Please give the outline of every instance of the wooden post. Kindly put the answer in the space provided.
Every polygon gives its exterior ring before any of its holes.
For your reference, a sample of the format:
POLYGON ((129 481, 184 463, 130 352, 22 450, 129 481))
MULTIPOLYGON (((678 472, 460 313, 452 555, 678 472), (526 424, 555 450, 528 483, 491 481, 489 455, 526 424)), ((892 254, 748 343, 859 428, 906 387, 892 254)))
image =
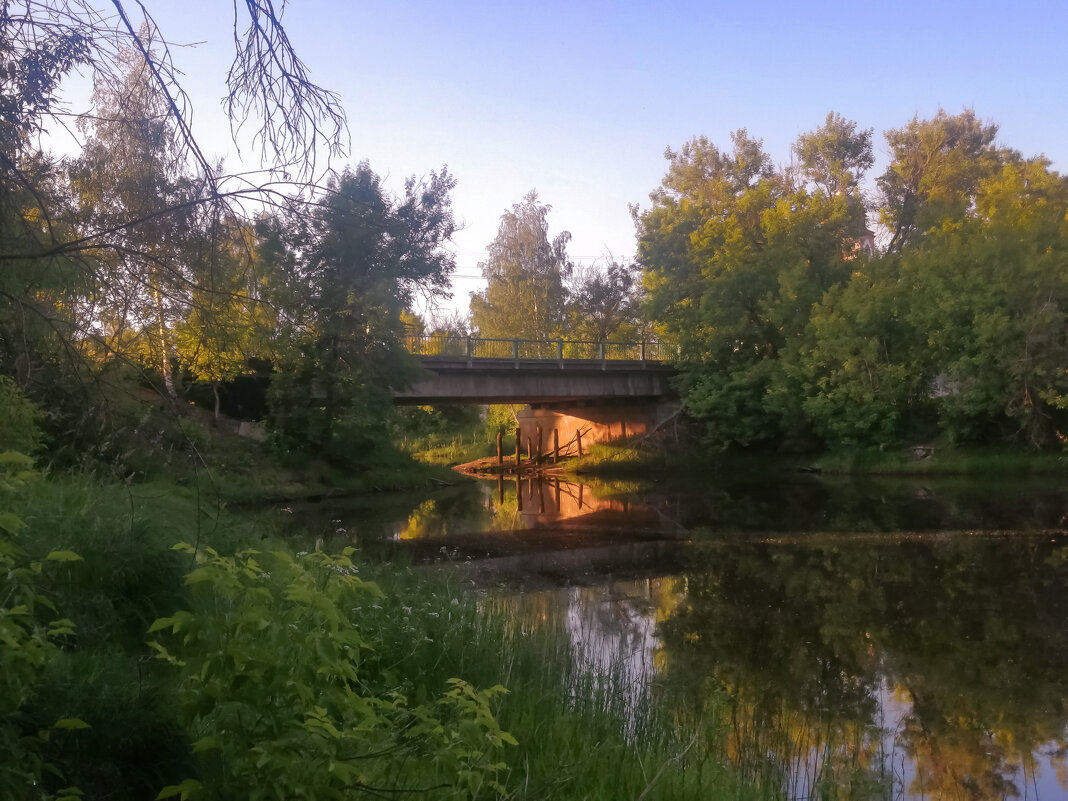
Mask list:
POLYGON ((583 455, 582 442, 582 431, 577 429, 576 433, 576 437, 578 454, 580 457, 583 455))
POLYGON ((558 514, 560 513, 561 495, 561 483, 559 479, 556 479, 555 486, 555 500, 556 510, 558 514))
POLYGON ((626 438, 627 434, 626 429, 626 425, 625 421, 621 421, 621 438, 626 438))
POLYGON ((518 469, 520 462, 520 455, 521 433, 520 429, 516 428, 515 455, 515 464, 518 469))
POLYGON ((579 485, 578 500, 578 504, 580 512, 583 507, 583 495, 584 485, 580 483, 579 485))
POLYGON ((498 478, 498 500, 499 504, 503 505, 504 501, 504 484, 503 475, 499 473, 498 478))
POLYGON ((553 432, 553 463, 556 464, 559 458, 559 436, 558 429, 554 427, 553 432))
POLYGON ((542 455, 542 429, 540 425, 536 425, 536 444, 535 453, 536 461, 540 464, 542 455))
POLYGON ((517 474, 516 482, 517 511, 522 512, 523 510, 523 501, 522 480, 517 474))
POLYGON ((502 447, 503 435, 501 431, 498 431, 496 439, 496 446, 497 464, 499 465, 503 464, 503 452, 502 447))
POLYGON ((527 436, 526 441, 526 455, 527 461, 531 461, 532 449, 532 444, 530 436, 527 436))

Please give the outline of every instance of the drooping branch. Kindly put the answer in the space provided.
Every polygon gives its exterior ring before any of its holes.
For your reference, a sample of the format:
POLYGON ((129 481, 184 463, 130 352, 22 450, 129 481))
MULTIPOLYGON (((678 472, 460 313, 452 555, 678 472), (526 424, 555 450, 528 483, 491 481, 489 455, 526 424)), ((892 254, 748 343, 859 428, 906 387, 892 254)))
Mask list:
POLYGON ((313 83, 302 60, 297 56, 281 23, 285 2, 276 10, 273 0, 244 0, 249 16, 249 27, 240 34, 238 0, 234 0, 234 29, 235 59, 227 76, 229 94, 226 103, 234 139, 243 125, 251 119, 259 120, 260 126, 252 138, 264 159, 275 159, 280 167, 307 181, 318 178, 316 168, 320 148, 324 148, 328 157, 340 157, 348 151, 347 122, 338 95, 313 83))

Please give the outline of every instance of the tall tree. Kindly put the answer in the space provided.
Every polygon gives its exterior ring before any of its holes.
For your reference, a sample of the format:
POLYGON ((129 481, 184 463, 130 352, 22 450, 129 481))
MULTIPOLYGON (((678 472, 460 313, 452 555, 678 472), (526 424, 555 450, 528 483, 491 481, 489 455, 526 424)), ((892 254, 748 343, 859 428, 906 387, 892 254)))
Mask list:
POLYGON ((799 160, 802 176, 827 195, 833 195, 839 192, 855 193, 862 177, 874 163, 872 144, 872 129, 857 130, 857 123, 846 119, 833 111, 828 113, 824 125, 809 133, 802 134, 794 145, 793 150, 799 160))
MULTIPOLYGON (((94 98, 98 115, 90 122, 82 121, 90 136, 79 159, 72 164, 71 177, 81 205, 83 229, 117 229, 101 262, 110 268, 101 276, 100 301, 120 327, 111 333, 110 351, 118 350, 128 327, 145 340, 152 362, 172 400, 176 397, 171 360, 174 354, 171 330, 175 321, 188 313, 187 288, 192 282, 180 251, 192 232, 192 201, 196 195, 195 184, 184 175, 184 154, 169 104, 153 78, 150 59, 146 59, 139 48, 126 47, 118 55, 126 73, 122 84, 98 81, 94 98)), ((137 36, 151 54, 155 31, 146 21, 137 36)), ((89 316, 99 316, 95 308, 89 316)))
POLYGON ((639 259, 644 268, 650 312, 679 343, 688 367, 682 378, 683 401, 691 413, 705 421, 710 440, 723 447, 781 440, 788 430, 799 429, 797 399, 782 366, 794 358, 814 303, 849 274, 847 260, 864 229, 864 209, 850 198, 793 188, 785 175, 772 173, 769 158, 744 130, 734 134, 732 152, 723 152, 703 138, 692 140, 677 153, 668 150, 669 168, 660 188, 651 195, 652 208, 638 215, 639 259))
POLYGON ((970 208, 980 181, 996 173, 1006 154, 995 147, 996 125, 982 123, 971 109, 950 116, 940 109, 933 119, 920 121, 917 116, 904 127, 884 132, 891 155, 891 163, 878 181, 880 196, 880 222, 893 233, 887 250, 899 253, 918 235, 947 218, 959 218, 970 208))
POLYGON ((278 305, 290 310, 282 324, 282 336, 271 392, 270 423, 276 442, 285 451, 311 451, 343 464, 357 462, 385 434, 382 423, 390 402, 389 389, 407 380, 410 363, 403 348, 404 325, 401 316, 419 291, 444 296, 455 258, 443 247, 455 230, 449 194, 455 182, 445 169, 423 181, 408 179, 401 199, 385 193, 379 178, 365 161, 332 181, 309 213, 303 206, 263 227, 268 239, 263 250, 279 273, 278 305))
POLYGON ((489 246, 489 258, 479 266, 488 283, 487 288, 471 297, 471 323, 482 337, 543 339, 559 334, 565 321, 566 309, 565 281, 573 269, 565 251, 571 235, 563 231, 550 241, 547 217, 552 207, 539 202, 536 192, 532 191, 502 216, 497 236, 489 246))
POLYGON ((573 279, 568 289, 568 335, 578 339, 600 342, 612 339, 636 339, 641 337, 640 324, 640 275, 635 267, 612 262, 604 268, 591 267, 573 272, 573 279))

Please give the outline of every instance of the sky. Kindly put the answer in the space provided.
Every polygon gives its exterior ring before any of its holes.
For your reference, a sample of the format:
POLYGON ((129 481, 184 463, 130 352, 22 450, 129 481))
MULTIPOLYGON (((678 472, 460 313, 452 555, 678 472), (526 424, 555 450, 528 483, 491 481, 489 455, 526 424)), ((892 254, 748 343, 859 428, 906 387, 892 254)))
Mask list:
MULTIPOLYGON (((882 132, 937 113, 969 109, 1000 127, 999 142, 1030 156, 1044 153, 1061 173, 1068 170, 1068 86, 1063 34, 1068 30, 1068 0, 968 0, 797 2, 773 0, 738 2, 509 2, 360 2, 337 0, 289 0, 282 23, 317 83, 338 93, 348 116, 352 153, 339 167, 366 159, 394 193, 402 191, 404 178, 447 167, 457 181, 452 207, 463 228, 454 238, 457 262, 453 301, 442 310, 466 310, 469 293, 484 286, 477 271, 504 211, 533 189, 550 207, 550 232, 570 231, 569 255, 582 266, 634 258, 635 238, 630 205, 646 208, 666 169, 665 152, 700 134, 727 148, 730 132, 743 127, 760 139, 776 164, 786 164, 796 136, 819 126, 831 109, 874 131, 876 161, 869 183, 888 163, 882 132)), ((144 0, 167 40, 196 46, 174 49, 195 109, 193 128, 205 152, 237 161, 220 105, 233 48, 231 4, 221 0, 144 0)))

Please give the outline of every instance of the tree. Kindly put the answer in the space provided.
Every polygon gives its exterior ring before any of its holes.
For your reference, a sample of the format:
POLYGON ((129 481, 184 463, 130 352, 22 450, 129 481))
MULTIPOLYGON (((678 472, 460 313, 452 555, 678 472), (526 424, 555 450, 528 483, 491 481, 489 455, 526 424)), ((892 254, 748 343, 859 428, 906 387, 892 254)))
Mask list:
POLYGON ((471 297, 471 323, 482 337, 544 339, 558 335, 565 321, 566 307, 565 281, 573 268, 565 253, 571 234, 562 232, 549 241, 547 216, 552 206, 539 203, 536 192, 532 191, 502 216, 497 236, 489 246, 489 258, 479 266, 488 283, 487 288, 471 297))
MULTIPOLYGON (((193 233, 193 203, 198 188, 184 175, 183 150, 167 101, 152 77, 151 60, 143 57, 140 49, 124 48, 118 54, 126 73, 121 84, 98 81, 94 99, 98 114, 91 123, 83 119, 82 126, 91 132, 83 152, 71 167, 71 183, 78 197, 83 230, 118 229, 99 259, 99 304, 90 310, 85 325, 91 331, 102 312, 118 326, 112 331, 98 331, 107 341, 106 350, 125 356, 126 331, 146 342, 143 351, 159 373, 170 399, 177 398, 173 377, 173 324, 190 313, 186 288, 194 282, 181 252, 193 233)), ((146 21, 138 32, 138 39, 151 55, 155 32, 146 21)))
POLYGON ((733 134, 733 152, 722 152, 703 137, 690 141, 678 153, 668 150, 669 168, 648 212, 637 214, 639 259, 644 269, 649 311, 679 343, 687 366, 680 383, 684 407, 705 423, 709 440, 722 447, 781 441, 784 436, 798 436, 803 428, 796 390, 783 366, 794 362, 812 307, 828 289, 847 279, 855 243, 865 231, 863 207, 848 197, 793 188, 785 175, 773 173, 759 143, 742 130, 733 134))
POLYGON ((915 294, 910 313, 914 326, 926 333, 937 384, 931 391, 936 395, 941 428, 953 441, 980 442, 1001 439, 1018 440, 1038 449, 1061 446, 1068 425, 1064 401, 1068 391, 1068 273, 1068 180, 1049 169, 1049 163, 1041 157, 1027 161, 1013 158, 993 176, 978 183, 973 214, 930 231, 921 244, 905 255, 904 269, 915 294))
POLYGON ((921 121, 916 117, 902 128, 884 132, 892 157, 891 164, 878 180, 880 195, 880 222, 893 233, 887 250, 899 253, 916 237, 946 218, 959 218, 968 211, 981 180, 994 174, 1007 154, 994 148, 997 125, 982 123, 971 109, 952 116, 940 109, 933 119, 921 121))
MULTIPOLYGON (((245 217, 241 204, 247 197, 274 203, 278 185, 268 190, 251 172, 229 178, 220 165, 207 162, 192 132, 188 105, 169 46, 148 17, 139 30, 119 0, 111 2, 116 14, 108 17, 87 1, 32 0, 4 8, 0 18, 0 278, 0 370, 18 375, 24 384, 66 356, 68 371, 97 370, 115 357, 141 353, 169 380, 170 327, 188 314, 189 265, 174 249, 179 237, 168 234, 189 223, 193 206, 214 208, 204 216, 245 217), (82 201, 92 199, 92 214, 72 212, 69 188, 49 158, 41 154, 35 138, 58 125, 71 132, 58 91, 61 80, 77 65, 91 70, 100 108, 82 118, 82 130, 90 134, 79 180, 82 201), (129 162, 108 157, 106 150, 121 139, 131 146, 129 162)), ((291 192, 294 179, 315 180, 317 152, 337 156, 344 148, 344 116, 334 95, 310 82, 305 68, 293 51, 272 0, 246 0, 249 27, 242 31, 240 14, 234 15, 235 62, 227 77, 228 108, 236 131, 249 121, 265 162, 264 180, 283 175, 291 192)), ((43 397, 51 391, 39 386, 33 391, 43 397)))
POLYGON ((611 262, 603 270, 595 267, 574 271, 571 285, 568 289, 568 326, 569 336, 577 339, 598 342, 606 341, 613 337, 633 340, 641 337, 639 274, 634 267, 611 262))
POLYGON ((411 363, 403 346, 404 325, 401 316, 419 290, 443 296, 454 264, 453 256, 443 248, 455 230, 449 194, 455 182, 445 169, 422 181, 408 179, 402 199, 385 194, 379 178, 366 162, 330 181, 309 214, 301 204, 283 218, 269 221, 260 227, 267 238, 263 251, 279 277, 275 295, 278 307, 289 310, 281 325, 275 373, 271 385, 269 422, 277 445, 284 451, 312 452, 339 463, 355 463, 385 435, 382 421, 390 404, 390 390, 407 380, 411 363))
POLYGON ((840 192, 854 193, 864 174, 874 163, 872 144, 872 129, 858 131, 856 122, 850 121, 833 111, 828 113, 824 125, 812 132, 801 135, 792 148, 799 159, 802 176, 827 195, 834 195, 840 192))

